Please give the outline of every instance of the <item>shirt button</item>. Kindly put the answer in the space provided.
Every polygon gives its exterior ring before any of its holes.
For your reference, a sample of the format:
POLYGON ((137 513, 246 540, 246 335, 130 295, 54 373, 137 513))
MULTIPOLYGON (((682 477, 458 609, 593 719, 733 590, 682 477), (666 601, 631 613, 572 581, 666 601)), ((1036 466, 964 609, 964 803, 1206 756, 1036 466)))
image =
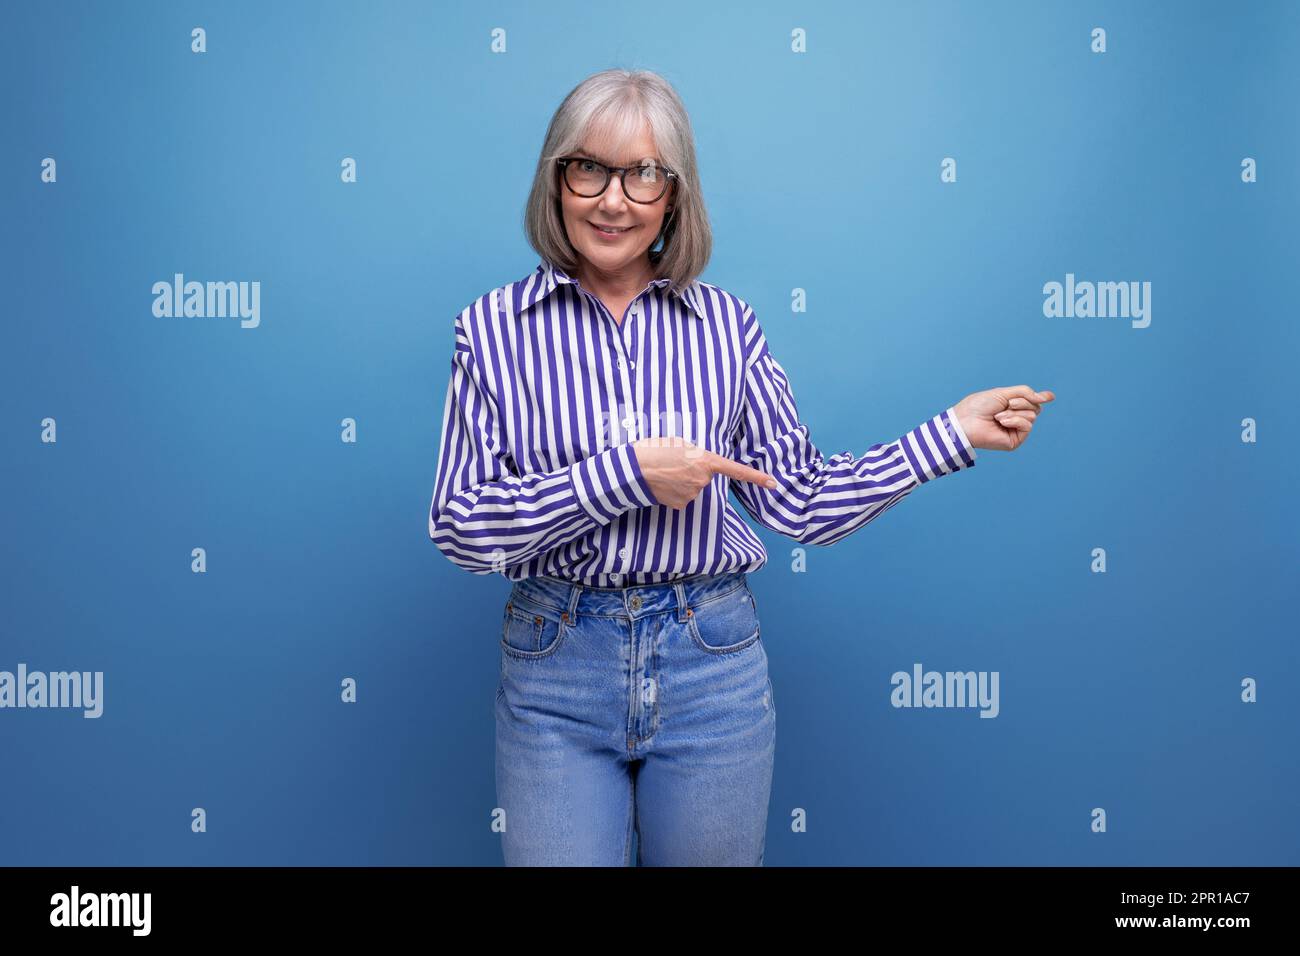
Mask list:
POLYGON ((610 576, 615 583, 621 580, 621 574, 617 573, 612 573, 610 576))
POLYGON ((636 423, 636 417, 629 415, 622 421, 623 427, 630 429, 634 427, 636 423))
POLYGON ((627 558, 629 553, 627 548, 621 548, 618 552, 618 556, 622 558, 627 558))
POLYGON ((631 315, 638 315, 640 310, 640 302, 638 301, 632 305, 631 310, 631 315))

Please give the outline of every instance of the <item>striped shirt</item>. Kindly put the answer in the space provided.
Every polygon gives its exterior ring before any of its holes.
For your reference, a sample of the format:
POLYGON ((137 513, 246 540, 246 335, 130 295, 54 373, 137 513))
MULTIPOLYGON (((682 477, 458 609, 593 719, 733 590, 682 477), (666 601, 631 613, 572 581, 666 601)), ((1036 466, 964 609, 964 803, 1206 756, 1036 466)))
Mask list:
POLYGON ((975 465, 975 454, 951 407, 893 441, 872 445, 860 457, 847 450, 824 458, 800 418, 786 373, 770 351, 755 313, 744 300, 700 280, 681 291, 670 291, 668 278, 651 281, 618 323, 601 301, 545 257, 531 275, 482 295, 458 315, 442 424, 439 459, 428 524, 431 540, 449 560, 473 574, 501 573, 511 581, 541 574, 602 588, 659 583, 694 574, 757 570, 768 560, 763 544, 729 501, 728 491, 759 524, 806 545, 830 545, 879 516, 924 482, 975 465), (675 436, 775 476, 775 489, 717 474, 684 509, 657 503, 631 443, 652 436, 675 436))

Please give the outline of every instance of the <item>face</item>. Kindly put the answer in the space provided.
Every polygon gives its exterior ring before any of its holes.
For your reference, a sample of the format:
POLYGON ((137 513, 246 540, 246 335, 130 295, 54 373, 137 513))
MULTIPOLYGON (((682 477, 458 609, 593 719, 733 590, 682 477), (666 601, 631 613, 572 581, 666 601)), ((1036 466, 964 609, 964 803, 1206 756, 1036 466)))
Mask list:
MULTIPOLYGON (((600 196, 589 198, 578 196, 560 179, 560 189, 563 217, 569 239, 579 255, 578 278, 636 283, 652 271, 647 252, 655 241, 674 198, 676 183, 672 181, 662 197, 651 204, 632 201, 624 194, 620 177, 612 174, 608 186, 600 196), (601 232, 593 224, 619 227, 624 230, 611 235, 601 232)), ((637 139, 623 146, 606 142, 584 142, 570 154, 598 161, 608 166, 637 166, 652 159, 657 167, 662 165, 647 127, 637 139)), ((636 172, 628 172, 630 181, 636 172)))

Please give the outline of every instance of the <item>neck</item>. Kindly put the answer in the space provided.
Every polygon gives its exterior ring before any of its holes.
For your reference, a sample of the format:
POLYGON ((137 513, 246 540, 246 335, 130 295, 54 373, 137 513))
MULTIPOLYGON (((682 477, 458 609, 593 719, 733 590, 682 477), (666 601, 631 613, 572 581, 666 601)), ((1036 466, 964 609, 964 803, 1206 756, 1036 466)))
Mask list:
POLYGON ((653 278, 654 270, 646 256, 633 261, 623 270, 611 273, 601 272, 592 268, 586 260, 582 260, 575 272, 575 277, 583 288, 603 299, 607 297, 617 300, 630 299, 640 293, 653 278))

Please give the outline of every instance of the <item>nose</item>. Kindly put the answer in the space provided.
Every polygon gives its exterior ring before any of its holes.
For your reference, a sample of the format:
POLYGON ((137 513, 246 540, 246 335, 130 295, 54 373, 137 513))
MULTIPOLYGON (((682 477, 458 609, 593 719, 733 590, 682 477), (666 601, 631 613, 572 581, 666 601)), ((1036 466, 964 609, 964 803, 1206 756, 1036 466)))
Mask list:
POLYGON ((600 199, 601 208, 611 213, 623 210, 631 201, 627 199, 622 189, 622 181, 620 176, 612 174, 608 186, 600 199))

